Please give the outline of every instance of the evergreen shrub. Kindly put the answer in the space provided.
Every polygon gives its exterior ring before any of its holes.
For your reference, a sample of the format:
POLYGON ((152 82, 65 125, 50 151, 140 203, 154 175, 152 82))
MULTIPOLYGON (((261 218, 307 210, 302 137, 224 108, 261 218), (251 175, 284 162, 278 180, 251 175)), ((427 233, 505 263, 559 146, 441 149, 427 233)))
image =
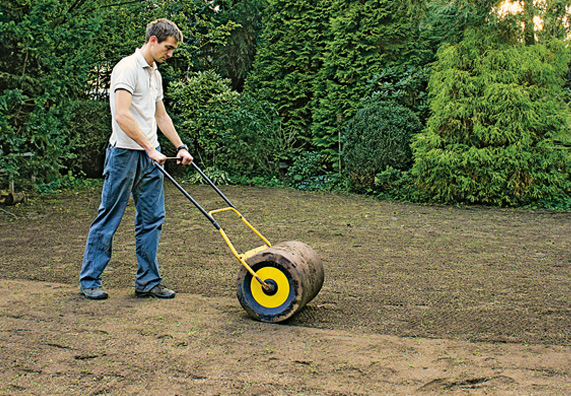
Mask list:
POLYGON ((379 173, 375 176, 374 189, 374 195, 382 199, 386 199, 410 202, 423 202, 427 198, 422 196, 422 192, 416 187, 414 178, 411 173, 411 170, 402 170, 393 168, 389 166, 384 171, 379 173))
MULTIPOLYGON (((191 148, 191 154, 201 163, 201 167, 217 169, 235 178, 264 176, 265 177, 278 176, 280 162, 290 160, 296 151, 294 133, 290 130, 286 130, 282 127, 280 118, 273 106, 269 102, 257 99, 249 94, 241 94, 230 89, 230 79, 224 79, 218 74, 212 71, 197 73, 188 78, 172 83, 167 93, 169 100, 172 116, 180 136, 191 148)), ((172 149, 170 144, 165 143, 165 153, 172 149)))
POLYGON ((422 125, 414 113, 409 109, 393 102, 370 102, 351 119, 345 129, 342 141, 342 158, 343 170, 356 186, 360 188, 373 188, 376 174, 384 171, 389 167, 402 170, 408 170, 412 165, 412 154, 410 146, 411 136, 421 131, 422 125))
POLYGON ((555 40, 548 43, 527 46, 522 43, 502 43, 490 30, 467 30, 462 43, 441 47, 429 85, 431 96, 431 116, 423 133, 416 136, 412 144, 415 159, 412 171, 418 187, 428 194, 432 200, 443 203, 473 203, 498 206, 516 206, 529 205, 535 202, 551 202, 571 193, 571 181, 569 175, 570 151, 555 147, 555 139, 562 140, 571 133, 571 112, 562 99, 562 88, 565 74, 568 69, 569 51, 562 42, 555 40))
POLYGON ((89 178, 100 178, 102 175, 106 149, 111 133, 111 114, 108 100, 79 100, 74 103, 72 115, 73 113, 73 117, 70 123, 70 131, 71 135, 77 137, 71 151, 74 158, 65 162, 65 168, 70 170, 75 175, 84 175, 89 178))
POLYGON ((287 174, 290 184, 294 187, 301 190, 319 190, 324 186, 325 182, 326 167, 323 161, 324 157, 321 153, 314 151, 307 151, 299 154, 294 160, 292 166, 288 169, 287 174))
POLYGON ((241 94, 224 113, 219 114, 216 124, 220 127, 222 140, 216 156, 216 164, 219 168, 227 170, 232 176, 244 176, 252 178, 257 176, 274 177, 279 176, 280 168, 280 163, 289 163, 297 150, 293 129, 285 129, 278 114, 273 105, 266 101, 257 99, 248 94, 241 94))
POLYGON ((409 108, 414 111, 418 118, 423 122, 428 118, 428 103, 427 86, 430 74, 430 67, 410 67, 396 66, 386 68, 379 73, 375 73, 368 82, 368 91, 371 93, 363 100, 384 101, 393 101, 409 108))
MULTIPOLYGON (((236 101, 239 94, 230 89, 230 79, 224 79, 213 71, 209 70, 202 72, 198 72, 171 83, 166 92, 170 113, 180 138, 190 147, 191 154, 203 163, 204 167, 212 165, 223 142, 223 132, 217 122, 222 116, 228 112, 230 106, 236 101)), ((166 155, 175 155, 172 144, 162 142, 166 155)))

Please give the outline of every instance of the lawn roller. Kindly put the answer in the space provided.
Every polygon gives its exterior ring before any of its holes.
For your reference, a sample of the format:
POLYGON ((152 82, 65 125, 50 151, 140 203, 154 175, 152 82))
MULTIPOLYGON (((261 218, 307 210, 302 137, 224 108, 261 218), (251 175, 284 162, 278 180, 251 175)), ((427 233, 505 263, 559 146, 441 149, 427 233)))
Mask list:
MULTIPOLYGON (((322 263, 315 251, 307 244, 297 241, 287 241, 272 246, 268 240, 248 222, 230 201, 201 169, 193 162, 191 163, 200 175, 220 196, 229 207, 213 210, 207 212, 162 166, 157 165, 158 169, 177 187, 216 228, 238 261, 242 264, 237 277, 237 296, 240 303, 245 310, 252 318, 265 322, 281 322, 290 318, 316 296, 320 291, 324 281, 324 271, 322 263), (215 220, 214 215, 223 212, 233 212, 258 237, 262 240, 263 245, 243 253, 238 252, 219 223, 215 220)), ((169 157, 168 160, 181 160, 176 157, 169 157)))

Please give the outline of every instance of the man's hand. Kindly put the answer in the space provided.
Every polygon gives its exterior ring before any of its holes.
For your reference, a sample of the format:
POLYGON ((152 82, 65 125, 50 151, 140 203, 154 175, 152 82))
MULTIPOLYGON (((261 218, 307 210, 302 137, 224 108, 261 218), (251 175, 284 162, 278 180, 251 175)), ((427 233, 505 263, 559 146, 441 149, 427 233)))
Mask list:
POLYGON ((162 165, 165 163, 167 157, 163 154, 161 153, 157 150, 153 148, 153 149, 147 151, 147 154, 152 161, 157 164, 162 165))
POLYGON ((179 158, 181 158, 181 161, 178 162, 181 163, 184 165, 188 165, 192 163, 193 159, 192 155, 185 149, 182 149, 178 151, 177 156, 179 158))

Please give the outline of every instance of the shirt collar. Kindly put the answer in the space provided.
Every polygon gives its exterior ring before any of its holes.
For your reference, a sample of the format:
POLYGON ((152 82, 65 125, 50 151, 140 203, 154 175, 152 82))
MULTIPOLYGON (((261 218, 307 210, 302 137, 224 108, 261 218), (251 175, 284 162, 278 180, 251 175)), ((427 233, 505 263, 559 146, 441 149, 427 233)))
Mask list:
POLYGON ((152 72, 153 71, 157 70, 157 64, 158 63, 154 62, 152 67, 148 64, 142 53, 140 48, 137 48, 134 55, 136 59, 139 66, 143 68, 152 68, 152 72))

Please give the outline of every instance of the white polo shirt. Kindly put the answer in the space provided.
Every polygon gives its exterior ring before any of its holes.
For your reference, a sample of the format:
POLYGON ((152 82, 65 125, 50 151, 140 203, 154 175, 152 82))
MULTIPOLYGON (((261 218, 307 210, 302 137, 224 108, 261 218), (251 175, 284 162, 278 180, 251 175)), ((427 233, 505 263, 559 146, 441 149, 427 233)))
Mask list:
POLYGON ((149 66, 141 52, 138 48, 134 54, 122 59, 114 68, 111 75, 110 102, 112 117, 112 134, 109 140, 110 144, 120 148, 138 150, 144 149, 126 134, 116 122, 115 95, 116 90, 123 89, 131 93, 132 99, 130 111, 139 126, 140 130, 149 140, 154 147, 158 147, 157 125, 155 117, 156 109, 156 103, 163 100, 162 78, 155 62, 153 67, 149 66))

